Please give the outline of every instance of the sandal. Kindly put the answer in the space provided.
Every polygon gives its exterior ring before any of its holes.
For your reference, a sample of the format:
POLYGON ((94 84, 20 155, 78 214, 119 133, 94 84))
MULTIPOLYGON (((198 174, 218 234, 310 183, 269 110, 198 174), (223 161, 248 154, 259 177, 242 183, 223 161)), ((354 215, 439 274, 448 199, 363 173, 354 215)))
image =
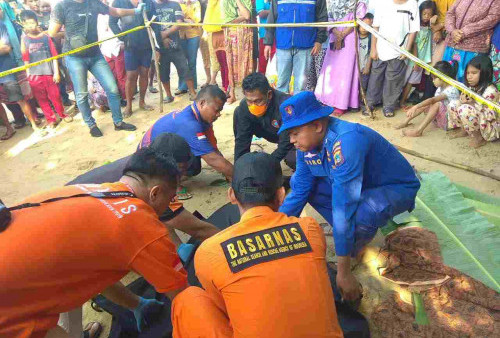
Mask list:
POLYGON ((394 117, 395 115, 394 111, 392 110, 387 109, 383 109, 383 114, 384 116, 389 118, 390 117, 394 117))
POLYGON ((334 112, 331 114, 335 117, 339 117, 345 114, 346 112, 346 111, 341 109, 335 108, 334 112))
POLYGON ((98 338, 100 335, 102 331, 102 325, 98 322, 89 322, 84 328, 82 333, 82 337, 85 338, 98 338), (96 326, 93 325, 97 325, 97 327, 94 331, 92 337, 91 334, 92 329, 96 326))
POLYGON ((174 101, 174 97, 166 97, 163 99, 163 103, 170 103, 174 101))
POLYGON ((154 94, 159 92, 160 91, 156 88, 152 86, 149 87, 149 92, 154 94))
POLYGON ((14 123, 14 128, 17 129, 21 129, 25 127, 26 126, 26 122, 22 122, 24 123, 14 123))
POLYGON ((194 196, 188 192, 187 191, 186 187, 184 187, 176 193, 178 201, 179 200, 187 200, 192 198, 194 196))
POLYGON ((185 94, 189 91, 187 90, 183 90, 177 89, 174 93, 175 96, 177 96, 185 94))

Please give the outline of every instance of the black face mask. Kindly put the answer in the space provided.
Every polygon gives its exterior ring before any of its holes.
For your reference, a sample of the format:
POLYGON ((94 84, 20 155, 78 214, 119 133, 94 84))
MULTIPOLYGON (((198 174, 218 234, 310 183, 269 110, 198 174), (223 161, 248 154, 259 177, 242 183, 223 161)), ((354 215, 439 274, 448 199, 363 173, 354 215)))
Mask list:
POLYGON ((4 231, 10 223, 11 221, 11 215, 10 211, 0 199, 0 232, 4 231))

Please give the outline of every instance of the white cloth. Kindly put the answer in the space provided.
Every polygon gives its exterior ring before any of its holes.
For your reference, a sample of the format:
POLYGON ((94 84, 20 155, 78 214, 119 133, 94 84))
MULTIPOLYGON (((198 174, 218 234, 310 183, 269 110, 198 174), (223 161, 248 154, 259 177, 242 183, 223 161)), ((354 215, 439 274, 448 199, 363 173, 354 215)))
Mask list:
MULTIPOLYGON (((389 41, 398 46, 405 41, 401 48, 405 48, 409 38, 409 34, 420 31, 420 21, 418 5, 415 0, 408 0, 403 4, 395 4, 392 0, 387 0, 379 3, 375 11, 374 18, 373 27, 379 28, 379 33, 389 41)), ((378 56, 381 61, 386 61, 394 59, 402 55, 387 42, 381 39, 377 39, 377 46, 378 56)))
POLYGON ((61 313, 59 318, 58 325, 67 333, 70 338, 82 338, 83 326, 82 320, 83 310, 81 306, 69 312, 61 313))
POLYGON ((441 95, 445 95, 447 97, 446 98, 443 102, 445 106, 449 106, 450 102, 459 101, 460 97, 460 93, 458 89, 450 85, 449 85, 445 88, 440 87, 436 90, 435 94, 435 98, 441 95))
MULTIPOLYGON (((120 52, 121 47, 124 43, 117 38, 115 38, 102 43, 100 46, 101 51, 104 56, 110 58, 118 56, 120 52)), ((102 40, 113 36, 114 34, 109 26, 109 15, 98 15, 98 22, 97 26, 98 30, 98 39, 102 40)))

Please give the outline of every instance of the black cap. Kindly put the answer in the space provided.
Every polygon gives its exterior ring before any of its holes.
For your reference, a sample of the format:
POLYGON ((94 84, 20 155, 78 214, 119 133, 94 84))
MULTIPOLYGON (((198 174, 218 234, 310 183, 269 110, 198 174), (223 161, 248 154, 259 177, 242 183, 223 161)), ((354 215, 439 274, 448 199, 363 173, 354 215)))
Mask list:
POLYGON ((266 199, 275 195, 276 190, 283 186, 283 180, 281 167, 279 161, 274 157, 266 153, 251 152, 242 156, 235 162, 233 174, 232 187, 238 197, 242 197, 244 203, 254 203, 267 202, 266 199))

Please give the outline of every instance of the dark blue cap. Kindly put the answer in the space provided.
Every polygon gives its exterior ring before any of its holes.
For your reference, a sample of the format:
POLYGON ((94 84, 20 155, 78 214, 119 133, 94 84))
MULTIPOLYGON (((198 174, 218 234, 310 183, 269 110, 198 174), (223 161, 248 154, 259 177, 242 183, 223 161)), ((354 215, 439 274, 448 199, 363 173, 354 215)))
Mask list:
POLYGON ((315 120, 328 116, 333 112, 333 108, 325 105, 318 101, 313 92, 305 91, 291 97, 282 103, 280 107, 280 111, 282 116, 282 125, 278 132, 279 133, 289 129, 303 125, 315 120))

